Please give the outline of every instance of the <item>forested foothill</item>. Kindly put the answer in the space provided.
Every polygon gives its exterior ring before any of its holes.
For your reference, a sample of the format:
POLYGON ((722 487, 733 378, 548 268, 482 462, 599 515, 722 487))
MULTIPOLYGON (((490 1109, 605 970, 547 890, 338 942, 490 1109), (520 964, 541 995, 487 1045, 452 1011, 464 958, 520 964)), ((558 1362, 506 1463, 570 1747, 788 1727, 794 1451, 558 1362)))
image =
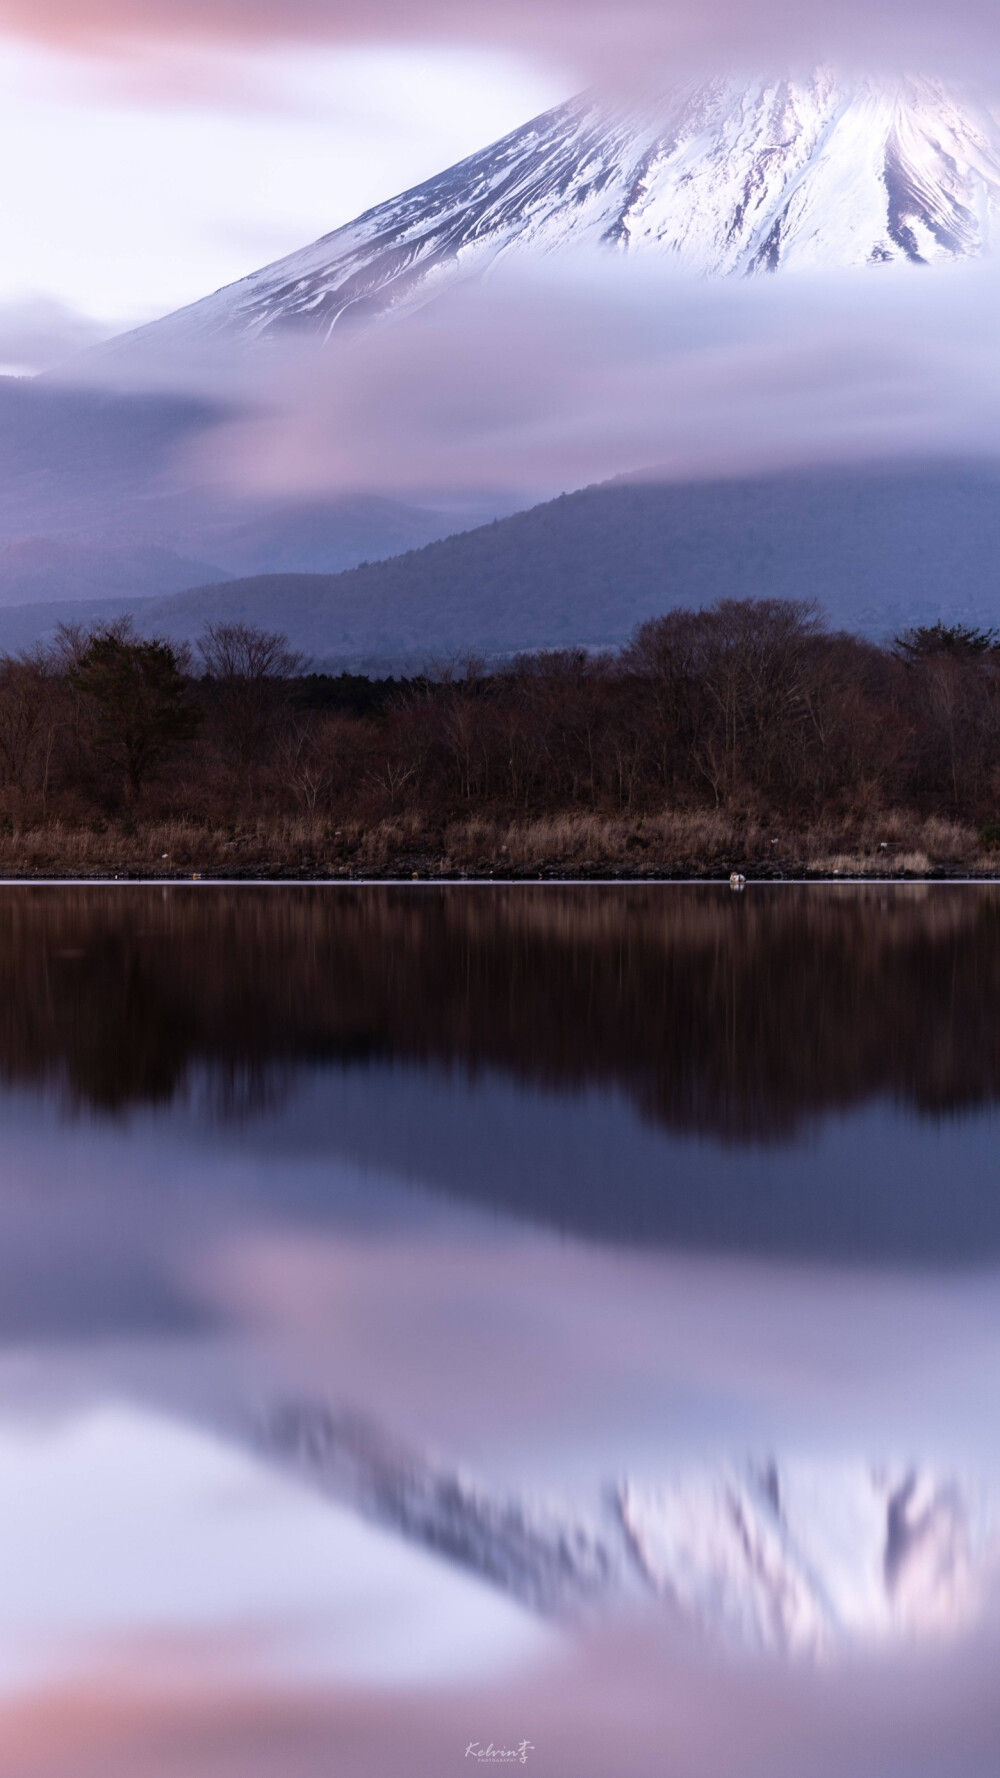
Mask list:
POLYGON ((1000 868, 1000 638, 992 631, 941 622, 908 630, 883 645, 827 629, 814 605, 790 600, 724 600, 700 611, 677 611, 641 624, 623 650, 532 653, 499 666, 440 664, 419 678, 382 680, 312 672, 281 635, 237 623, 208 624, 194 649, 137 634, 127 620, 85 631, 63 628, 52 647, 0 660, 0 864, 5 874, 506 874, 725 874, 738 866, 759 874, 985 872, 1000 868))

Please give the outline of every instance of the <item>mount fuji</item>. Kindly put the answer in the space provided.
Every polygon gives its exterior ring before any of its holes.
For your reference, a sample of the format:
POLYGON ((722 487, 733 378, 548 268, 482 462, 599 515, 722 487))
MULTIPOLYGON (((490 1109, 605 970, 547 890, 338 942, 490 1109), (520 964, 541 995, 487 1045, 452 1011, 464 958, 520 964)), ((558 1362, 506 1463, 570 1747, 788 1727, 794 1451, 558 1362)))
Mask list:
POLYGON ((658 256, 701 275, 741 276, 806 269, 829 271, 899 262, 926 265, 980 256, 1000 234, 1000 126, 994 117, 929 78, 846 80, 822 69, 805 80, 717 80, 685 87, 626 116, 589 94, 555 108, 477 154, 258 272, 112 344, 113 350, 194 345, 226 336, 266 341, 294 328, 322 337, 349 324, 409 311, 430 299, 457 277, 480 273, 496 261, 527 250, 547 254, 569 246, 600 246, 620 255, 658 256))
POLYGON ((980 624, 994 621, 998 510, 993 465, 951 459, 899 464, 883 476, 834 470, 642 489, 596 488, 509 520, 518 499, 496 495, 406 507, 397 500, 229 498, 205 487, 188 460, 215 413, 161 392, 161 366, 194 358, 198 372, 233 345, 260 363, 283 338, 323 340, 411 314, 457 283, 505 264, 582 249, 709 278, 756 281, 812 272, 925 281, 931 267, 984 258, 1000 243, 1000 117, 932 78, 846 78, 822 69, 805 78, 692 82, 626 113, 590 93, 545 113, 491 146, 268 267, 77 359, 84 389, 70 365, 30 386, 0 386, 0 545, 0 604, 20 607, 1 640, 18 648, 49 634, 67 602, 118 592, 123 579, 154 620, 185 636, 211 613, 281 623, 311 657, 345 663, 443 654, 620 642, 636 620, 683 601, 811 590, 834 619, 876 635, 951 612, 980 624))

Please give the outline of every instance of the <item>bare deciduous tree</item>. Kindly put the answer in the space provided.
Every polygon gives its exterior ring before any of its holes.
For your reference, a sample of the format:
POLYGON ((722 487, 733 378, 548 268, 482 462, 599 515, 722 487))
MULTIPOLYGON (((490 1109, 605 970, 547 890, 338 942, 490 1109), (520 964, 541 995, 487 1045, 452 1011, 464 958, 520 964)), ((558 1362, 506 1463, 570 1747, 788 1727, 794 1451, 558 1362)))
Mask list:
POLYGON ((213 712, 222 744, 237 768, 244 773, 260 761, 272 733, 278 712, 285 699, 286 682, 303 671, 304 659, 289 647, 287 639, 282 633, 265 631, 240 622, 226 623, 218 622, 207 625, 197 643, 206 676, 214 688, 213 712))

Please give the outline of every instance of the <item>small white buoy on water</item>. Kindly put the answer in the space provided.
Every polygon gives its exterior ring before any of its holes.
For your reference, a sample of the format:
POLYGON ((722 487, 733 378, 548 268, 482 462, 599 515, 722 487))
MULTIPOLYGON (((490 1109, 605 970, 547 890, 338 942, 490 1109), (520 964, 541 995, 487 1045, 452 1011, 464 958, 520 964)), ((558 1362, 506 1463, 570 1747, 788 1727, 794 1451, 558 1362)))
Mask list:
POLYGON ((746 879, 744 875, 734 871, 731 874, 729 881, 730 888, 734 891, 743 891, 746 886, 746 879))

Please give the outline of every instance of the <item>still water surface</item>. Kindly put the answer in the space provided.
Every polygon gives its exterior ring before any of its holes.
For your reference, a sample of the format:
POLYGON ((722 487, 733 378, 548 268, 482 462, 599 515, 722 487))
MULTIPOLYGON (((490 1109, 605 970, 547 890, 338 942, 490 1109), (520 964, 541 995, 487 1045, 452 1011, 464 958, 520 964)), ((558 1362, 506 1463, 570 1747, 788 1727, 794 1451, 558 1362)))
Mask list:
POLYGON ((441 1774, 478 1769, 491 1742, 553 1778, 645 1778, 646 1773, 991 1773, 1000 1758, 994 1575, 1000 1542, 1000 1176, 1000 891, 990 887, 559 888, 3 888, 0 908, 0 1773, 290 1773, 441 1774))

